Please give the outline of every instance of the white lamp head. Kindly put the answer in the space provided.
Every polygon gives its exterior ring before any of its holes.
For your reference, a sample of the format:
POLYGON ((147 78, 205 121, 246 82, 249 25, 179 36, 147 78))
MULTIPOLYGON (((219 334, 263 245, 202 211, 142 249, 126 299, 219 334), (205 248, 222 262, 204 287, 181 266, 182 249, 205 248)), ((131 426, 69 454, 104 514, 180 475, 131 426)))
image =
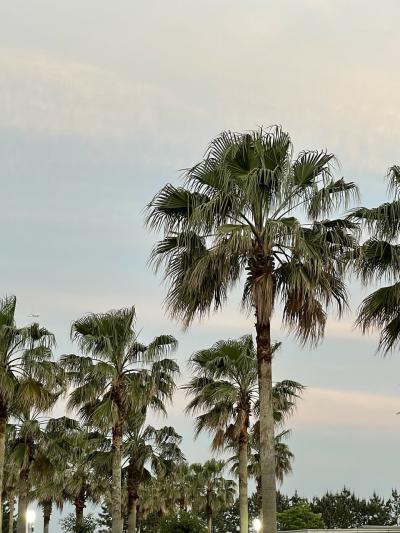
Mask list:
POLYGON ((261 520, 259 518, 255 518, 253 521, 253 527, 256 532, 257 532, 261 531, 262 523, 261 525, 261 520))
POLYGON ((26 519, 28 524, 33 524, 35 521, 36 515, 35 510, 31 509, 28 509, 26 513, 26 519))

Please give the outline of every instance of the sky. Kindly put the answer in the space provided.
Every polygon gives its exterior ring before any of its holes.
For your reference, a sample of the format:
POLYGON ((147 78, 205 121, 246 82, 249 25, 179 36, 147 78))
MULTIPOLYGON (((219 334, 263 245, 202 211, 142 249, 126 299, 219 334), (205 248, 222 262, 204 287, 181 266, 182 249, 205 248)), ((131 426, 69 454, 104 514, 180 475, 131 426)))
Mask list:
MULTIPOLYGON (((224 129, 242 131, 278 123, 291 134, 296 152, 305 149, 327 149, 339 158, 338 174, 360 185, 363 205, 372 206, 385 200, 386 191, 384 176, 389 165, 400 163, 400 77, 396 65, 400 40, 398 29, 400 3, 395 0, 368 1, 358 0, 246 0, 172 0, 166 1, 108 0, 16 0, 0 3, 0 182, 2 194, 1 223, 0 294, 17 294, 19 324, 28 323, 32 314, 40 314, 40 322, 57 334, 56 356, 75 351, 68 338, 71 322, 85 313, 135 305, 143 341, 163 332, 176 335, 180 344, 176 356, 185 377, 190 353, 218 340, 250 333, 253 320, 240 312, 240 292, 234 292, 226 309, 185 331, 164 313, 165 286, 146 264, 156 236, 144 228, 144 207, 166 182, 179 183, 182 170, 199 161, 209 141, 224 129)), ((284 343, 274 366, 274 380, 295 379, 308 387, 290 426, 293 430, 289 443, 296 457, 293 474, 285 480, 281 489, 290 495, 296 489, 307 497, 347 486, 365 497, 375 490, 388 497, 392 487, 400 488, 399 474, 400 416, 400 358, 398 352, 385 359, 375 354, 377 335, 364 336, 352 326, 357 307, 368 291, 351 280, 351 308, 342 321, 330 316, 324 341, 317 349, 301 348, 279 326, 278 316, 274 324, 274 338, 284 343)), ((189 461, 204 461, 209 455, 207 435, 192 443, 192 421, 183 414, 186 398, 179 390, 167 420, 155 419, 154 424, 172 424, 184 436, 183 447, 189 461)))

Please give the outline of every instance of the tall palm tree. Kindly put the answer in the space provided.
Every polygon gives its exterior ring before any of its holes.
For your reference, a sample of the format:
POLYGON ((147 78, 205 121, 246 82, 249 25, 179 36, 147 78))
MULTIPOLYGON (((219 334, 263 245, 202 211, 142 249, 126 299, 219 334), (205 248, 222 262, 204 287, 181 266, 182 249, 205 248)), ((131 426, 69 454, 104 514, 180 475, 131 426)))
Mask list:
POLYGON ((171 473, 172 467, 175 463, 180 463, 185 459, 179 446, 183 438, 175 432, 174 428, 167 426, 157 429, 149 425, 145 426, 146 416, 146 409, 142 409, 127 418, 123 447, 123 453, 127 458, 126 474, 127 480, 127 503, 128 507, 127 528, 128 533, 135 533, 137 525, 137 510, 139 498, 139 487, 142 482, 151 477, 151 470, 159 476, 171 473))
POLYGON ((366 286, 383 280, 389 284, 376 290, 364 299, 360 307, 356 322, 365 334, 369 329, 377 329, 381 332, 378 347, 385 355, 400 344, 400 247, 399 241, 400 233, 400 166, 396 165, 389 168, 387 175, 391 200, 374 208, 361 207, 353 211, 348 218, 361 224, 363 228, 369 230, 370 236, 358 249, 354 259, 354 264, 356 272, 366 286))
POLYGON ((212 459, 203 464, 192 464, 191 469, 194 475, 193 478, 197 493, 193 503, 193 508, 198 511, 205 512, 207 517, 207 522, 208 532, 212 533, 212 524, 215 513, 233 504, 236 492, 236 485, 232 480, 224 478, 223 473, 226 466, 225 462, 212 459))
MULTIPOLYGON (((28 407, 42 402, 43 391, 42 384, 53 379, 53 373, 47 371, 52 355, 51 349, 55 343, 54 335, 46 329, 41 327, 36 323, 20 328, 15 324, 16 296, 10 296, 0 299, 0 487, 3 486, 6 428, 7 422, 10 416, 11 405, 15 401, 20 405, 28 407)), ((2 491, 0 491, 0 510, 2 507, 2 491)), ((2 528, 2 513, 0 513, 0 532, 2 528)))
POLYGON ((168 184, 149 203, 147 224, 156 230, 164 229, 164 238, 154 248, 152 258, 156 268, 164 267, 165 277, 170 283, 166 303, 172 315, 189 325, 195 316, 205 316, 212 307, 219 309, 227 298, 231 289, 247 274, 242 301, 255 313, 255 319, 260 397, 261 457, 263 501, 262 517, 264 532, 276 533, 276 492, 274 454, 274 427, 272 401, 272 357, 271 324, 276 307, 281 303, 284 324, 303 342, 316 343, 323 335, 326 318, 326 306, 336 303, 340 314, 345 305, 347 296, 341 273, 343 253, 355 243, 349 232, 356 225, 348 220, 324 220, 340 206, 347 206, 357 190, 354 184, 333 177, 332 167, 334 156, 325 152, 303 151, 294 159, 290 136, 277 127, 267 131, 261 129, 243 134, 225 132, 212 141, 203 160, 185 173, 185 187, 178 187, 168 184))
MULTIPOLYGON (((227 447, 233 449, 238 460, 236 471, 239 481, 240 527, 242 533, 248 533, 248 491, 247 487, 248 469, 249 433, 251 418, 258 415, 259 407, 259 400, 257 374, 257 358, 252 336, 246 335, 236 340, 222 340, 214 344, 211 348, 199 351, 192 355, 190 362, 195 376, 184 388, 193 398, 187 407, 187 412, 201 413, 196 417, 196 436, 205 429, 213 434, 212 450, 219 450, 227 447)), ((272 392, 275 422, 280 423, 294 407, 296 400, 303 389, 299 383, 287 380, 274 384, 272 392)), ((280 343, 274 343, 273 353, 280 347, 280 343)))
POLYGON ((78 408, 82 419, 92 426, 107 431, 112 430, 112 533, 122 533, 121 500, 121 454, 123 427, 128 414, 147 402, 146 392, 156 390, 157 394, 152 394, 151 405, 157 405, 164 400, 171 398, 174 388, 174 377, 179 370, 177 364, 166 356, 177 347, 177 342, 172 336, 162 335, 157 337, 147 345, 140 343, 134 330, 135 318, 135 308, 131 307, 100 314, 89 314, 75 321, 71 329, 71 337, 78 345, 84 356, 67 355, 62 358, 62 363, 72 384, 77 387, 71 392, 68 404, 71 409, 78 408))

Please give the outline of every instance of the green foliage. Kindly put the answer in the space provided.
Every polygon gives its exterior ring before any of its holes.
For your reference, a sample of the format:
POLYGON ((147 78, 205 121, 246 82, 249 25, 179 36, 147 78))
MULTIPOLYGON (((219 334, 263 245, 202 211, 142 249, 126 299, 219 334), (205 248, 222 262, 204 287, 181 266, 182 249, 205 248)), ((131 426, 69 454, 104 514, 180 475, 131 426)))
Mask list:
POLYGON ((205 522, 197 514, 185 512, 183 512, 178 515, 172 515, 162 520, 159 531, 161 533, 206 533, 207 530, 205 522))
POLYGON ((356 250, 354 261, 355 270, 362 282, 368 287, 374 282, 384 281, 385 286, 377 289, 366 297, 361 303, 356 323, 364 333, 370 330, 378 330, 380 334, 378 349, 385 354, 398 347, 400 340, 400 322, 398 311, 400 300, 400 286, 399 282, 400 266, 400 246, 394 241, 398 240, 400 233, 400 208, 399 195, 400 191, 399 166, 392 166, 388 171, 387 176, 389 183, 390 200, 376 207, 370 208, 361 207, 352 212, 348 219, 359 222, 369 233, 370 237, 360 246, 356 250))
POLYGON ((111 531, 112 523, 112 519, 111 514, 108 508, 104 503, 103 505, 102 503, 100 512, 98 513, 97 524, 101 532, 106 532, 111 531))
MULTIPOLYGON (((374 525, 389 526, 396 525, 400 518, 400 495, 396 490, 392 490, 391 497, 386 501, 374 493, 369 499, 361 499, 345 487, 339 492, 334 493, 328 492, 321 497, 315 497, 309 501, 305 498, 303 498, 296 492, 293 496, 289 497, 278 492, 277 495, 277 507, 279 516, 287 516, 286 512, 295 508, 304 507, 308 507, 313 513, 321 515, 322 521, 327 529, 344 529, 361 527, 367 525, 374 525)), ((286 529, 282 524, 281 529, 286 529)))
MULTIPOLYGON (((9 533, 10 510, 9 507, 8 502, 5 502, 2 507, 3 507, 3 512, 2 529, 2 533, 9 533)), ((13 519, 13 531, 16 532, 16 520, 14 516, 13 519)))
POLYGON ((64 533, 93 533, 96 531, 97 521, 95 517, 91 514, 89 514, 83 518, 81 525, 77 525, 75 516, 73 513, 69 513, 64 519, 60 520, 61 528, 64 533))
MULTIPOLYGON (((230 507, 217 513, 213 521, 213 529, 214 533, 232 533, 240 530, 240 517, 239 500, 237 499, 234 504, 230 507)), ((249 523, 251 523, 254 519, 259 517, 260 512, 259 508, 259 504, 257 500, 256 495, 252 495, 248 500, 249 523)))
POLYGON ((278 514, 278 522, 280 531, 281 530, 317 529, 321 529, 325 527, 320 513, 313 512, 308 504, 300 504, 291 507, 288 509, 278 514))

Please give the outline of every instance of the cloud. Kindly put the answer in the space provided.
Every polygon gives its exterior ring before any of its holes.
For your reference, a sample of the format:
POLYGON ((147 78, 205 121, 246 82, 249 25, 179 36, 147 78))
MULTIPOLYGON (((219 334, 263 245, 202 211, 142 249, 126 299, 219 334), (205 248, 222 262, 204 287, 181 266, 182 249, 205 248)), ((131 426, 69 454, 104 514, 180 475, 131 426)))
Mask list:
POLYGON ((0 83, 1 87, 0 110, 0 118, 2 127, 31 132, 62 135, 77 135, 89 139, 100 139, 120 141, 133 134, 142 136, 157 135, 158 142, 167 141, 172 126, 178 132, 184 125, 179 119, 198 113, 194 108, 183 105, 176 97, 153 85, 137 81, 132 81, 119 77, 111 71, 76 61, 72 61, 42 53, 0 49, 0 83))
POLYGON ((383 395, 354 391, 346 391, 334 389, 316 387, 307 389, 294 417, 289 424, 295 429, 315 429, 319 427, 341 427, 341 431, 346 427, 353 428, 362 427, 376 431, 382 430, 398 432, 400 421, 395 415, 400 409, 400 396, 383 395))

